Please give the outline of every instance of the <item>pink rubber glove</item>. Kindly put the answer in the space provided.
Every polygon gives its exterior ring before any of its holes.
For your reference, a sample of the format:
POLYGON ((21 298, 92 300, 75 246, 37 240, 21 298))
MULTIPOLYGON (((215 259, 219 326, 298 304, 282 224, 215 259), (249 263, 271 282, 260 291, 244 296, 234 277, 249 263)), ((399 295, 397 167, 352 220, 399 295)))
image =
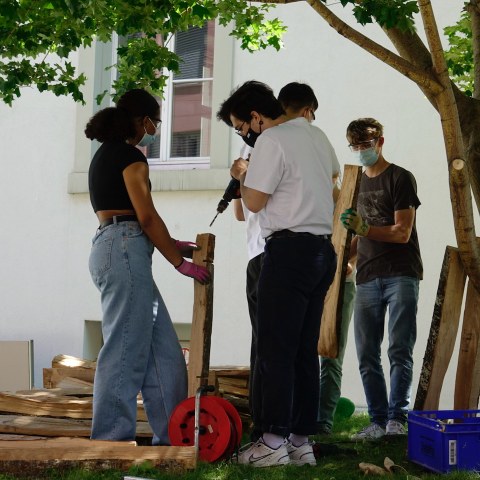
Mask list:
POLYGON ((210 280, 210 275, 209 271, 205 267, 194 264, 184 259, 181 264, 177 267, 175 267, 177 271, 186 276, 193 278, 202 284, 207 284, 210 280))
POLYGON ((175 244, 181 253, 183 257, 191 259, 193 255, 193 251, 197 250, 201 249, 200 248, 196 243, 188 241, 185 241, 175 240, 175 244))

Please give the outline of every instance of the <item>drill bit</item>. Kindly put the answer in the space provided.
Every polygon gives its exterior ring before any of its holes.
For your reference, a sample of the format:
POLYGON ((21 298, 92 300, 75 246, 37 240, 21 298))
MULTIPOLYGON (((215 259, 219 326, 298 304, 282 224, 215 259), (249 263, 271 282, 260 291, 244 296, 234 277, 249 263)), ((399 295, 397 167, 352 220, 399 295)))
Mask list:
POLYGON ((217 217, 220 212, 217 212, 217 213, 213 219, 209 226, 210 227, 212 226, 217 217))

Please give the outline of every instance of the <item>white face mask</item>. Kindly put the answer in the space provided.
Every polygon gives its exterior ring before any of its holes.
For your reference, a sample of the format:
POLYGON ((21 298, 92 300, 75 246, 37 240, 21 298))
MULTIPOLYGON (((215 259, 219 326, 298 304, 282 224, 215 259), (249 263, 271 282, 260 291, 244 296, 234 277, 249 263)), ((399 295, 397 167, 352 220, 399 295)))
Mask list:
POLYGON ((138 142, 137 146, 144 147, 150 145, 155 142, 156 134, 157 136, 157 128, 154 124, 153 122, 149 117, 150 122, 151 122, 155 129, 155 133, 152 135, 153 134, 148 134, 146 130, 146 127, 144 127, 145 132, 143 138, 138 142))

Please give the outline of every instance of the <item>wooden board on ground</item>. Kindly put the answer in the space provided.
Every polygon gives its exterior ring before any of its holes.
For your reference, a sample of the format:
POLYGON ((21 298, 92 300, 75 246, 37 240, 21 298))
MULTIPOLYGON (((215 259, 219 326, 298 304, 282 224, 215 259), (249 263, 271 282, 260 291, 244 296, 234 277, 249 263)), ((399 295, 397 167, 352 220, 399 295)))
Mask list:
MULTIPOLYGON (((80 419, 87 419, 92 418, 92 398, 72 398, 68 397, 56 398, 50 397, 46 399, 40 399, 35 396, 35 392, 30 398, 24 395, 17 395, 10 393, 0 392, 0 412, 40 416, 61 417, 80 419)), ((146 415, 142 403, 139 401, 137 411, 137 419, 140 421, 146 421, 146 415)))
MULTIPOLYGON (((52 437, 64 436, 75 437, 89 437, 91 432, 91 419, 73 419, 63 418, 41 417, 25 415, 0 415, 0 433, 4 434, 27 435, 32 435, 52 437)), ((137 422, 136 433, 137 437, 152 437, 152 432, 150 427, 147 422, 137 422)))
POLYGON ((108 468, 120 469, 124 471, 133 466, 145 463, 158 468, 173 468, 192 469, 196 467, 195 447, 141 447, 129 442, 113 442, 66 438, 55 439, 32 441, 0 441, 0 468, 3 473, 16 473, 20 466, 24 472, 31 475, 49 468, 53 468, 57 470, 77 468, 97 470, 108 468))
POLYGON ((93 385, 95 372, 95 368, 71 367, 58 367, 54 368, 43 368, 43 385, 45 388, 68 387, 80 386, 81 385, 87 386, 88 384, 93 385))
POLYGON ((72 368, 75 367, 87 369, 96 369, 96 362, 64 354, 60 354, 55 356, 52 360, 52 368, 57 368, 68 367, 72 368))
POLYGON ((470 280, 468 283, 466 299, 460 343, 455 385, 454 404, 454 410, 474 410, 478 408, 480 389, 480 296, 470 280))
POLYGON ((211 279, 210 283, 206 285, 202 285, 198 282, 194 280, 194 299, 191 336, 189 357, 188 376, 188 396, 194 396, 198 388, 202 385, 206 385, 208 381, 210 350, 210 343, 212 327, 213 311, 214 269, 213 261, 214 257, 215 235, 206 233, 197 235, 196 242, 201 248, 193 253, 193 262, 198 265, 206 266, 211 274, 211 279))
POLYGON ((458 250, 458 249, 447 245, 442 266, 429 336, 424 357, 414 406, 414 410, 438 410, 440 395, 444 379, 453 351, 457 335, 466 277, 458 250))
POLYGON ((73 387, 62 388, 58 387, 54 388, 37 388, 29 390, 20 390, 13 393, 17 396, 20 396, 39 399, 39 400, 51 398, 74 397, 79 398, 88 397, 92 397, 93 393, 93 386, 77 386, 73 387))
POLYGON ((343 178, 339 196, 335 208, 333 223, 333 227, 332 242, 337 254, 337 268, 334 280, 329 289, 325 300, 324 309, 321 322, 320 337, 318 345, 318 351, 319 355, 332 358, 336 358, 338 354, 338 344, 341 322, 343 301, 344 285, 349 257, 352 234, 344 228, 340 221, 340 215, 346 208, 355 208, 361 178, 362 168, 358 166, 350 165, 345 165, 343 178))

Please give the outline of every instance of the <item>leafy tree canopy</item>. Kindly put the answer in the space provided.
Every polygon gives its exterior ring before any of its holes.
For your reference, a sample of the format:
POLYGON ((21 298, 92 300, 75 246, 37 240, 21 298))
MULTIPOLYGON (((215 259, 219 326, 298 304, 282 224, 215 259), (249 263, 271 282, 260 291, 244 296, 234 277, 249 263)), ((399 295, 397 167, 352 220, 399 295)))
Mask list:
POLYGON ((84 102, 81 87, 86 81, 84 74, 76 71, 68 56, 82 47, 90 47, 94 39, 109 41, 114 33, 129 40, 118 51, 118 62, 119 80, 112 86, 118 94, 134 86, 147 88, 155 94, 161 94, 166 77, 158 73, 165 69, 178 71, 180 59, 166 46, 171 35, 192 26, 201 26, 207 21, 218 17, 220 24, 225 25, 231 23, 233 36, 241 39, 242 48, 252 51, 272 46, 278 50, 281 46, 281 36, 286 29, 278 19, 267 19, 265 15, 272 5, 253 6, 245 0, 156 0, 142 1, 114 0, 0 0, 0 56, 4 60, 0 65, 0 98, 9 105, 21 94, 21 86, 36 86, 40 92, 48 90, 57 95, 71 95, 75 101, 84 102), (163 47, 155 41, 158 35, 163 36, 163 47))
MULTIPOLYGON (((108 42, 114 34, 127 39, 118 49, 117 64, 119 75, 112 89, 119 94, 135 86, 146 88, 160 96, 167 78, 159 72, 166 70, 178 71, 180 58, 167 47, 170 35, 193 26, 202 26, 206 21, 216 18, 222 26, 230 25, 233 36, 241 41, 241 48, 252 51, 271 46, 279 50, 285 27, 279 19, 265 15, 279 0, 266 0, 265 4, 253 4, 244 0, 160 0, 146 1, 110 0, 0 0, 0 56, 4 60, 0 65, 0 98, 9 105, 21 94, 21 87, 34 86, 40 91, 51 91, 57 95, 71 95, 75 101, 84 102, 81 88, 86 80, 85 75, 77 70, 70 60, 70 54, 82 47, 89 47, 95 39, 108 42), (159 35, 163 38, 163 46, 156 41, 159 35)), ((354 18, 362 25, 375 22, 385 29, 394 28, 407 32, 415 32, 415 14, 419 12, 417 0, 339 0, 343 6, 351 5, 354 18)), ((455 26, 445 28, 451 47, 446 53, 448 66, 453 79, 470 96, 473 88, 473 60, 471 23, 470 16, 465 12, 455 26)), ((107 92, 97 98, 98 103, 107 92)))
POLYGON ((474 60, 472 36, 472 30, 471 17, 467 11, 464 11, 459 20, 455 25, 445 28, 444 31, 448 38, 450 47, 446 52, 446 58, 449 71, 452 77, 457 84, 468 96, 472 96, 473 91, 474 65, 474 60))

